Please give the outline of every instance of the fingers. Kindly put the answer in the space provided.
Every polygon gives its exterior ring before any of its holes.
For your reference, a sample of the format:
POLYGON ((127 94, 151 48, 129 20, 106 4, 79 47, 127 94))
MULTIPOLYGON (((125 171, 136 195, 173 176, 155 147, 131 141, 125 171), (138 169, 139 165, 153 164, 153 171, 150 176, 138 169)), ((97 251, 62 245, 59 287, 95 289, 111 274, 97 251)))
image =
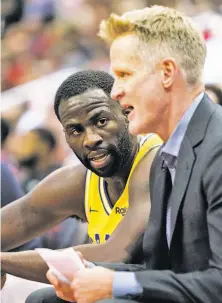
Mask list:
POLYGON ((75 300, 72 289, 71 290, 70 285, 67 284, 60 281, 54 274, 51 270, 49 270, 46 275, 46 276, 49 281, 54 287, 56 291, 56 295, 63 300, 71 302, 71 301, 75 301, 75 300))
POLYGON ((53 271, 49 270, 48 271, 46 274, 46 276, 50 283, 55 287, 59 287, 59 281, 56 277, 52 272, 53 271))
POLYGON ((78 251, 76 251, 76 252, 83 263, 83 265, 86 260, 84 258, 82 253, 78 251))
POLYGON ((83 254, 79 251, 76 251, 76 252, 79 256, 81 260, 84 260, 83 254))
POLYGON ((84 258, 83 254, 81 252, 77 251, 76 252, 80 258, 82 262, 86 268, 88 267, 88 263, 84 258))

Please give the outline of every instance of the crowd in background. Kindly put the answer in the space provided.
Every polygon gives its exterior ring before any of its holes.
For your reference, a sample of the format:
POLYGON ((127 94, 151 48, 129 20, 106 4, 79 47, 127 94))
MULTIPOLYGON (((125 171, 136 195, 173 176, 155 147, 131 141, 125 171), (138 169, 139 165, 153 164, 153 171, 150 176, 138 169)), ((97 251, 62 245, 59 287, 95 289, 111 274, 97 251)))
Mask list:
MULTIPOLYGON (((2 90, 6 90, 13 87, 27 82, 68 66, 107 69, 109 62, 109 57, 108 50, 102 41, 97 37, 98 27, 101 20, 105 18, 112 12, 122 13, 124 11, 136 8, 140 8, 155 3, 170 6, 177 6, 190 15, 196 16, 203 12, 209 11, 213 12, 219 16, 221 7, 217 5, 217 1, 165 0, 125 0, 117 1, 105 0, 101 1, 95 0, 77 0, 73 1, 63 0, 58 1, 52 0, 22 0, 16 1, 11 0, 7 1, 3 1, 2 8, 2 38, 2 78, 1 82, 2 90), (14 16, 13 13, 13 3, 14 5, 14 16)), ((203 25, 203 33, 206 39, 210 39, 214 34, 207 26, 210 24, 212 16, 208 17, 200 21, 203 25)), ((214 27, 218 30, 218 26, 214 27)))
MULTIPOLYGON (((65 68, 72 67, 79 69, 90 68, 109 71, 109 54, 108 47, 97 37, 98 27, 101 20, 107 18, 111 12, 121 13, 125 11, 154 4, 160 4, 179 8, 187 14, 193 16, 194 20, 201 29, 204 37, 207 42, 215 39, 221 42, 222 38, 221 26, 222 22, 221 1, 176 0, 91 0, 62 0, 58 1, 52 0, 4 0, 2 4, 2 72, 1 83, 2 91, 6 91, 12 88, 65 68)), ((10 130, 6 141, 2 147, 2 160, 7 160, 13 167, 13 171, 23 186, 23 190, 27 192, 50 172, 67 163, 72 153, 65 146, 61 127, 54 114, 52 106, 46 107, 44 121, 34 123, 37 115, 30 113, 30 99, 12 108, 2 114, 8 124, 10 130), (22 122, 31 125, 19 132, 22 122)), ((215 102, 222 104, 221 90, 222 84, 222 78, 216 76, 217 82, 211 82, 207 88, 215 102)), ((216 67, 219 63, 211 67, 212 73, 216 72, 216 67)))

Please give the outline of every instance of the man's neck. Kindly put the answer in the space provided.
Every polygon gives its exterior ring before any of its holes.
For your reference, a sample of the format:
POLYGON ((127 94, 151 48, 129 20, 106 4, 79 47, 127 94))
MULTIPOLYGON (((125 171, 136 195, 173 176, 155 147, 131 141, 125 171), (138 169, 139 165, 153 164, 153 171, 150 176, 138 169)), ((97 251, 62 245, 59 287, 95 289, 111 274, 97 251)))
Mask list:
POLYGON ((204 91, 204 86, 202 85, 198 85, 198 87, 192 89, 192 91, 184 90, 178 90, 173 94, 171 94, 169 107, 168 114, 165 125, 163 125, 162 134, 160 134, 160 136, 163 140, 165 142, 169 139, 184 114, 190 106, 194 100, 200 93, 204 91))
POLYGON ((108 193, 112 204, 116 204, 115 203, 121 195, 124 190, 125 187, 133 164, 138 151, 138 145, 136 137, 135 139, 135 143, 131 153, 130 156, 127 161, 124 165, 117 173, 117 174, 111 177, 107 178, 105 178, 105 180, 107 184, 108 193))

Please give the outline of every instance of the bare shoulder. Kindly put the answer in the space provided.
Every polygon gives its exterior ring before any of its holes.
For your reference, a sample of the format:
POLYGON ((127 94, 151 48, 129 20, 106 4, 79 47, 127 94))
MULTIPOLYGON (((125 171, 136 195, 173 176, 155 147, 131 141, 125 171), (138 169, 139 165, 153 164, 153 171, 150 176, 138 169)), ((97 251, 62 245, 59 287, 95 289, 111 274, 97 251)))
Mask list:
POLYGON ((86 169, 82 164, 78 164, 80 165, 72 165, 66 166, 56 170, 43 180, 42 184, 48 184, 46 185, 51 187, 50 188, 56 187, 58 189, 62 189, 64 188, 68 190, 72 190, 81 185, 82 186, 85 179, 86 169))
POLYGON ((36 201, 42 201, 45 207, 49 206, 52 207, 54 206, 56 210, 66 212, 70 215, 76 215, 85 220, 84 203, 85 182, 86 168, 82 164, 74 166, 66 166, 55 171, 48 176, 41 182, 37 185, 29 195, 29 199, 33 201, 33 203, 36 201))

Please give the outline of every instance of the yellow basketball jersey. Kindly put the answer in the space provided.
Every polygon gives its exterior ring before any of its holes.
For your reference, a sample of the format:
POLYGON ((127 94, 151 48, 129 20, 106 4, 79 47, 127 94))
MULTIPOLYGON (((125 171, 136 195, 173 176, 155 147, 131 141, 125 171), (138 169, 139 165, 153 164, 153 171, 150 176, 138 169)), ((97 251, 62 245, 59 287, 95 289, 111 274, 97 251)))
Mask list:
POLYGON ((93 243, 103 243, 108 240, 108 239, 123 218, 127 211, 128 207, 128 192, 129 182, 132 174, 135 168, 139 162, 148 152, 152 150, 156 147, 161 145, 162 143, 161 139, 157 135, 153 134, 149 134, 139 138, 139 149, 133 163, 126 185, 122 194, 113 206, 110 201, 107 192, 105 180, 89 170, 88 169, 86 174, 85 193, 85 210, 88 222, 88 234, 91 239, 93 243))

